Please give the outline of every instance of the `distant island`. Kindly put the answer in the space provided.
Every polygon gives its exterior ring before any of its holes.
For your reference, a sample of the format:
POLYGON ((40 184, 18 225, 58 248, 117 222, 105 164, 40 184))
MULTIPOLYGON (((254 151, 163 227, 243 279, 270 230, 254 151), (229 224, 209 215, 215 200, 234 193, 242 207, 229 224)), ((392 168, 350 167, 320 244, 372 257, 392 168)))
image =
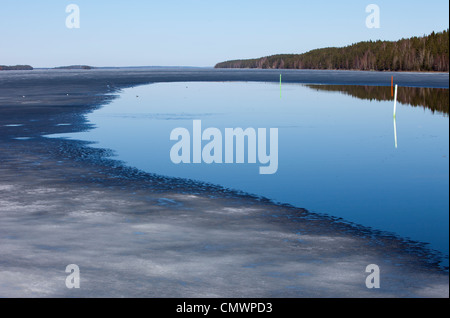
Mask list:
POLYGON ((449 29, 437 33, 433 32, 429 35, 394 41, 369 41, 361 42, 340 48, 333 47, 317 49, 301 54, 282 54, 263 57, 254 59, 234 60, 227 61, 216 64, 214 68, 248 68, 271 69, 312 69, 345 70, 384 71, 426 71, 449 72, 449 29))
MULTIPOLYGON (((17 70, 31 70, 35 69, 31 66, 29 65, 13 65, 15 66, 0 65, 0 71, 17 70)), ((65 66, 55 67, 52 69, 67 69, 82 70, 80 69, 87 70, 94 69, 94 67, 86 65, 71 65, 69 66, 65 66)))
POLYGON ((0 65, 0 71, 17 70, 33 70, 33 67, 29 65, 18 65, 12 66, 0 65))
POLYGON ((81 69, 88 70, 95 68, 94 67, 86 65, 71 65, 69 66, 63 66, 53 68, 55 69, 73 69, 77 70, 81 69))

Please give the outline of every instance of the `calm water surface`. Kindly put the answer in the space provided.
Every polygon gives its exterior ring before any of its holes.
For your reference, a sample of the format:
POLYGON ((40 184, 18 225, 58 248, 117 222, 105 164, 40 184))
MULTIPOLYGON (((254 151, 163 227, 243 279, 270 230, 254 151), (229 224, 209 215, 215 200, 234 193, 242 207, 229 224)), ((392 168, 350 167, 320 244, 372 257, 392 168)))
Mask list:
MULTIPOLYGON (((70 134, 70 138, 97 142, 96 146, 115 150, 118 159, 143 170, 163 175, 201 180, 263 196, 280 202, 292 204, 316 212, 328 214, 380 230, 389 231, 411 239, 429 243, 431 247, 448 254, 449 234, 449 119, 447 114, 421 107, 413 107, 406 104, 414 92, 404 90, 401 98, 405 104, 398 104, 396 121, 393 120, 393 101, 388 87, 384 98, 378 98, 373 94, 379 94, 371 89, 361 93, 361 88, 354 87, 359 93, 352 93, 350 85, 343 94, 342 89, 315 85, 283 84, 281 99, 278 85, 266 83, 220 82, 161 83, 125 89, 119 99, 87 116, 97 128, 87 132, 70 134), (262 175, 258 173, 260 164, 173 164, 168 153, 175 142, 168 139, 173 128, 184 127, 192 133, 193 119, 202 119, 202 128, 215 127, 224 132, 224 128, 279 128, 279 166, 276 175, 262 175)), ((437 102, 434 95, 439 90, 427 89, 432 104, 437 102)), ((440 90, 447 94, 443 100, 448 114, 448 90, 440 90)), ((414 100, 425 100, 419 93, 414 100)))

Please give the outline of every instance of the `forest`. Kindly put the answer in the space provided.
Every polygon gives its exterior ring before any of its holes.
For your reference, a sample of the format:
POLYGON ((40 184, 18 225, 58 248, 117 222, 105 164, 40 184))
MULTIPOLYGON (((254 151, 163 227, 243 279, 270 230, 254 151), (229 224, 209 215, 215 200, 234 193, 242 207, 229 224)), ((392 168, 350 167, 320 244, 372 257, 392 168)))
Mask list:
POLYGON ((272 69, 312 69, 345 70, 384 71, 426 71, 449 72, 449 29, 437 33, 433 32, 427 35, 394 41, 370 41, 360 42, 341 48, 332 47, 317 49, 301 54, 282 54, 253 59, 227 61, 216 64, 214 68, 249 68, 272 69))

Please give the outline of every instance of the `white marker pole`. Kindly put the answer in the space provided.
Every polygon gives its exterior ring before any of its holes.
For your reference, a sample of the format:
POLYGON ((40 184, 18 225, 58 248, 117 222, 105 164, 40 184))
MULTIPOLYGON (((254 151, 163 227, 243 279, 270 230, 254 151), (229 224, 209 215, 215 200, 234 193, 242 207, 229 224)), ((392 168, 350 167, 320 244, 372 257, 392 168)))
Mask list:
POLYGON ((394 102, 394 108, 393 115, 395 119, 396 116, 396 110, 397 98, 397 94, 398 86, 396 83, 395 87, 394 102))

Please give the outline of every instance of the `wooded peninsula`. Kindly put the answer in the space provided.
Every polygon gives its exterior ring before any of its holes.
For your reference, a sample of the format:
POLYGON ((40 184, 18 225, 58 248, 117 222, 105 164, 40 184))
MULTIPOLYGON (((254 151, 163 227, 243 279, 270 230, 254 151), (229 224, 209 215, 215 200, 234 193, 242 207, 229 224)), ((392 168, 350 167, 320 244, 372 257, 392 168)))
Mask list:
POLYGON ((449 72, 449 29, 439 32, 420 37, 413 37, 396 41, 369 41, 359 42, 342 48, 332 47, 317 49, 301 54, 281 54, 252 59, 226 61, 216 64, 214 68, 248 68, 271 69, 312 69, 345 70, 384 71, 426 71, 449 72))

